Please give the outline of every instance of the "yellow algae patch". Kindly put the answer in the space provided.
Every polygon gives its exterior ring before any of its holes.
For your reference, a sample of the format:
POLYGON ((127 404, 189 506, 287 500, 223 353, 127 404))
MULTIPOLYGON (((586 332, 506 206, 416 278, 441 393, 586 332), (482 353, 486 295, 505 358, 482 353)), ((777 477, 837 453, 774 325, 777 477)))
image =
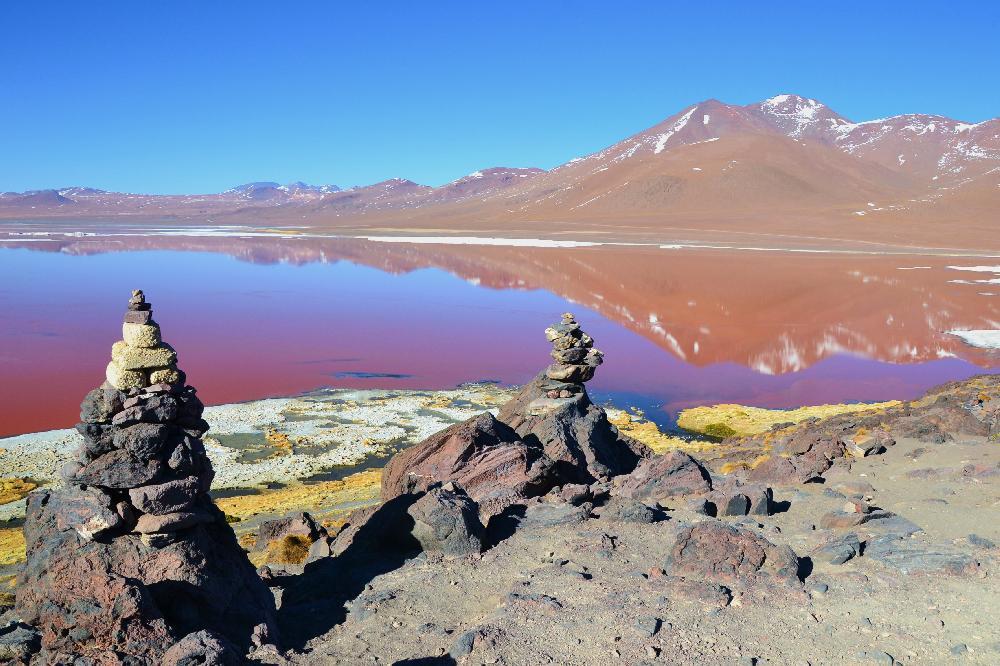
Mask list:
POLYGON ((730 404, 697 407, 684 410, 678 415, 678 425, 688 431, 719 437, 755 435, 767 432, 775 425, 782 423, 797 423, 812 418, 824 418, 842 414, 884 409, 900 405, 899 400, 879 403, 839 404, 807 406, 789 410, 769 409, 730 404))
POLYGON ((0 530, 0 566, 13 565, 25 559, 26 553, 25 543, 21 528, 6 528, 0 530))
POLYGON ((287 434, 281 433, 270 428, 265 434, 265 440, 276 449, 274 455, 279 456, 288 455, 293 453, 293 444, 287 434))
POLYGON ((382 469, 371 469, 350 475, 341 480, 330 481, 311 484, 297 484, 278 489, 266 491, 259 494, 234 496, 216 500, 216 504, 228 517, 243 520, 259 514, 283 514, 293 511, 314 511, 319 508, 330 509, 342 505, 353 507, 360 503, 375 502, 379 499, 382 469))
POLYGON ((609 420, 621 433, 645 444, 658 455, 671 450, 702 451, 718 446, 714 443, 703 441, 690 441, 662 433, 656 424, 644 418, 638 409, 634 415, 623 411, 609 414, 609 420))
POLYGON ((37 484, 20 478, 13 477, 11 478, 0 478, 0 505, 5 504, 19 500, 26 496, 29 492, 37 488, 37 484))

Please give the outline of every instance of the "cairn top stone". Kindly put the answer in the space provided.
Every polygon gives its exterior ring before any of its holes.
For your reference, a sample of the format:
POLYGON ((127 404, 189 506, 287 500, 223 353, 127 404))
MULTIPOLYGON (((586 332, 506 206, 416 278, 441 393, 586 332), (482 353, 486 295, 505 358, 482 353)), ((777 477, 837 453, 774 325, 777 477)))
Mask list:
POLYGON ((152 318, 152 309, 142 290, 132 290, 122 324, 122 339, 112 346, 111 361, 106 368, 106 379, 111 386, 122 391, 143 389, 151 385, 163 383, 181 386, 185 383, 184 373, 177 368, 176 352, 162 340, 160 327, 152 318))

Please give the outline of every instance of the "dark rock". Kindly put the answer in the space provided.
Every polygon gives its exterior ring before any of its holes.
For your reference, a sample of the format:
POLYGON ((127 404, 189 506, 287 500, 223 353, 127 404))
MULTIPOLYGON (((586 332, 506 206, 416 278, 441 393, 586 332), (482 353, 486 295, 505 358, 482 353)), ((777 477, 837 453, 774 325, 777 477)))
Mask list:
POLYGON ((576 505, 592 499, 592 495, 589 486, 581 484, 565 484, 559 491, 559 497, 564 501, 576 505))
POLYGON ((239 666, 245 662, 242 654, 234 645, 224 638, 209 631, 203 630, 189 634, 170 648, 163 657, 162 666, 239 666))
POLYGON ((95 487, 71 487, 60 493, 47 493, 46 501, 51 504, 56 516, 56 524, 59 530, 74 529, 84 541, 100 537, 119 528, 124 522, 112 506, 112 498, 106 493, 95 487))
POLYGON ((111 422, 112 416, 122 408, 122 400, 120 392, 106 384, 90 391, 86 396, 81 404, 80 421, 85 424, 107 424, 111 422))
POLYGON ((581 523, 589 518, 592 508, 588 502, 580 506, 575 506, 563 503, 538 503, 528 505, 523 519, 520 523, 522 527, 531 528, 548 527, 581 523))
POLYGON ((866 543, 864 550, 865 557, 906 574, 939 574, 957 576, 977 576, 981 573, 980 562, 969 554, 941 545, 923 544, 897 534, 890 534, 874 538, 866 543))
POLYGON ((698 578, 719 582, 750 584, 760 581, 774 581, 787 584, 797 584, 799 562, 794 552, 786 546, 778 546, 746 529, 734 527, 716 520, 708 520, 685 529, 680 532, 666 559, 665 568, 676 575, 698 578))
POLYGON ((382 490, 383 501, 405 494, 423 492, 435 484, 450 481, 458 483, 479 506, 484 520, 503 511, 511 505, 524 504, 527 499, 545 494, 553 486, 552 463, 537 446, 528 445, 509 427, 488 413, 483 413, 464 422, 456 424, 393 456, 383 471, 382 490))
POLYGON ((255 550, 264 550, 273 541, 290 536, 297 536, 304 537, 311 542, 318 540, 321 536, 325 536, 325 530, 316 523, 308 512, 296 512, 281 518, 265 521, 259 527, 255 550))
POLYGON ((168 425, 157 423, 139 423, 126 427, 115 428, 113 436, 114 448, 124 449, 140 460, 145 460, 157 457, 177 440, 175 429, 168 425))
POLYGON ((748 514, 750 506, 750 501, 748 497, 742 493, 727 494, 722 501, 717 502, 717 516, 721 517, 726 516, 744 516, 748 514))
POLYGON ((967 540, 971 545, 986 549, 993 549, 997 547, 995 542, 991 540, 973 533, 968 535, 967 540))
POLYGON ((166 533, 180 531, 197 525, 216 521, 217 517, 208 512, 200 510, 192 510, 190 511, 176 512, 159 515, 148 514, 140 516, 137 520, 134 531, 143 534, 166 533))
POLYGON ((542 387, 547 380, 543 374, 528 384, 513 398, 501 407, 497 419, 514 429, 519 437, 530 445, 538 445, 547 457, 554 462, 555 476, 558 482, 587 484, 597 481, 606 481, 617 475, 630 473, 642 459, 652 454, 645 445, 621 435, 609 421, 604 410, 591 402, 585 390, 570 398, 548 399, 542 387))
POLYGON ((601 518, 615 521, 648 524, 656 522, 662 519, 664 513, 637 500, 629 498, 615 497, 602 509, 601 518))
POLYGON ((857 534, 849 533, 826 542, 813 551, 812 555, 813 559, 836 565, 842 564, 862 554, 862 543, 857 534))
POLYGON ((258 577, 219 512, 217 520, 190 529, 183 537, 160 548, 145 545, 139 535, 126 534, 109 540, 83 542, 75 530, 62 530, 57 526, 59 503, 51 498, 56 492, 41 492, 30 495, 24 529, 28 556, 17 585, 17 613, 27 622, 42 629, 44 650, 95 657, 113 652, 147 658, 156 663, 178 636, 205 629, 220 633, 238 646, 248 647, 256 625, 262 624, 269 628, 265 635, 275 636, 273 598, 258 577), (71 627, 80 630, 71 635, 71 627))
POLYGON ((457 639, 449 651, 449 655, 454 659, 459 659, 469 654, 473 651, 475 643, 479 636, 479 632, 475 630, 471 630, 461 634, 457 639))
POLYGON ((84 437, 84 443, 81 448, 80 457, 83 462, 89 462, 116 448, 113 440, 114 430, 111 425, 106 425, 87 423, 78 423, 75 429, 84 437))
POLYGON ((136 457, 127 450, 123 449, 116 449, 97 458, 87 464, 78 471, 75 478, 80 483, 115 489, 126 489, 149 484, 158 478, 162 470, 162 464, 156 459, 143 460, 136 457))
POLYGON ((152 318, 152 311, 147 309, 148 310, 130 310, 126 312, 123 319, 123 323, 144 324, 148 324, 153 321, 152 318))
POLYGON ((413 518, 414 524, 412 533, 425 552, 440 552, 449 556, 461 556, 481 552, 484 544, 485 529, 480 520, 476 503, 456 484, 450 482, 441 486, 432 488, 408 508, 407 513, 413 518))
POLYGON ((658 633, 662 623, 659 618, 651 616, 641 616, 634 621, 633 628, 639 633, 644 636, 651 637, 658 633))
POLYGON ((173 480, 163 483, 130 489, 128 493, 132 503, 140 511, 147 514, 161 515, 183 511, 194 505, 202 491, 201 483, 198 477, 192 476, 181 479, 173 480))
POLYGON ((696 459, 681 451, 672 451, 664 455, 646 458, 627 476, 617 478, 615 482, 615 493, 624 497, 658 500, 678 496, 704 493, 712 489, 711 479, 707 471, 696 459))
POLYGON ((132 398, 138 403, 127 407, 113 416, 112 423, 117 426, 124 427, 138 423, 167 423, 174 420, 178 413, 178 402, 174 397, 168 394, 157 394, 132 398))
POLYGON ((20 663, 27 664, 32 656, 41 650, 41 636, 37 629, 28 625, 18 622, 12 622, 4 626, 0 626, 0 663, 16 664, 20 663))

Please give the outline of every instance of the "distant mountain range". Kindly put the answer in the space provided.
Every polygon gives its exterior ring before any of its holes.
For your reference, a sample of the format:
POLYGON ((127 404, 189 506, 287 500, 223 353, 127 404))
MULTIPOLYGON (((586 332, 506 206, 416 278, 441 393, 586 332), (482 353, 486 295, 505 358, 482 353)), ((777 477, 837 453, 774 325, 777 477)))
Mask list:
POLYGON ((710 100, 692 105, 658 124, 602 150, 551 169, 495 167, 481 170, 437 188, 398 179, 343 190, 333 185, 249 183, 218 194, 165 196, 115 193, 83 188, 0 194, 0 218, 132 216, 226 222, 294 223, 320 227, 372 227, 498 230, 629 228, 651 234, 664 227, 772 233, 803 233, 804 228, 823 235, 905 239, 910 231, 899 222, 915 224, 915 241, 929 241, 945 227, 969 238, 997 229, 1000 206, 1000 118, 972 124, 934 115, 910 114, 854 123, 816 100, 785 94, 743 107, 710 100))

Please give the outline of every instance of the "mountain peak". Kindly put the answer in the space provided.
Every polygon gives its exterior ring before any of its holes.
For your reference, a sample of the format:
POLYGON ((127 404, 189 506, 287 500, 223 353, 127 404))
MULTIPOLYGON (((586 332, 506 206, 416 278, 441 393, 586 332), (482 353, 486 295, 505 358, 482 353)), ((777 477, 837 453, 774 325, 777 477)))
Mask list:
POLYGON ((746 106, 750 111, 789 136, 796 137, 810 135, 814 129, 824 130, 831 125, 845 120, 819 101, 793 94, 784 93, 776 95, 760 102, 746 106))

